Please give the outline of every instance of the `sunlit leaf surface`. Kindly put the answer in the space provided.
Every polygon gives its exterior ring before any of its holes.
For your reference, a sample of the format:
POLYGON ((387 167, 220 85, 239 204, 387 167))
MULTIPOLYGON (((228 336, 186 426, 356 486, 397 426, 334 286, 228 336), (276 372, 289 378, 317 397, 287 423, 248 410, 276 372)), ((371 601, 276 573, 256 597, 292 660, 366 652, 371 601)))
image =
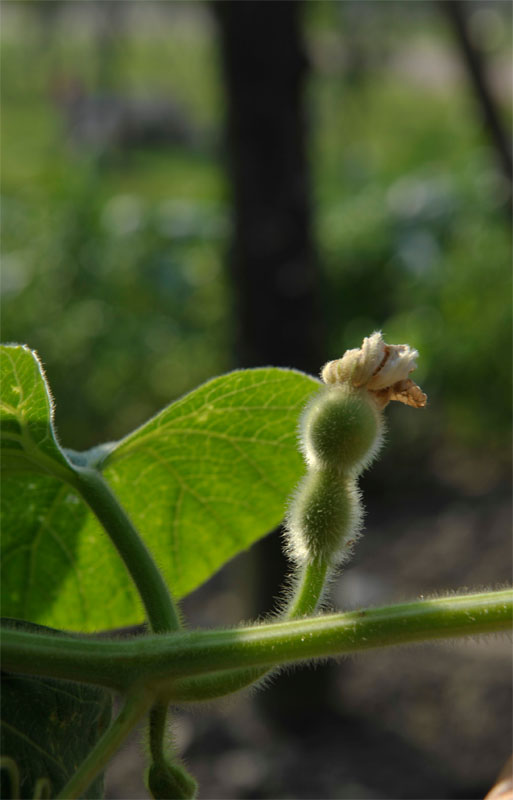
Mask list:
MULTIPOLYGON (((181 598, 209 578, 224 563, 274 528, 283 517, 286 500, 304 469, 297 448, 297 420, 302 407, 319 385, 315 379, 291 370, 265 368, 231 373, 213 380, 173 404, 114 447, 107 448, 102 467, 105 476, 140 531, 176 597, 181 598)), ((47 474, 11 472, 4 482, 2 497, 3 553, 2 597, 4 614, 64 628, 88 631, 140 622, 144 615, 136 592, 123 565, 104 531, 71 486, 47 474)))
POLYGON ((40 362, 36 354, 24 345, 1 346, 0 373, 1 390, 0 413, 0 424, 2 467, 3 471, 26 469, 64 476, 71 468, 56 440, 53 425, 53 404, 40 362))

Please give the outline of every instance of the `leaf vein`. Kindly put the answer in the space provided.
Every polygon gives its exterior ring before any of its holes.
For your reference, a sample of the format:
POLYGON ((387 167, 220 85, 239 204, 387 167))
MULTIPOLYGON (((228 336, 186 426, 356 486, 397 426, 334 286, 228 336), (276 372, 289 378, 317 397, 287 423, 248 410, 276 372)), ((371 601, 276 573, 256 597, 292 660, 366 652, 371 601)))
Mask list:
POLYGON ((1 718, 0 724, 3 725, 20 738, 27 742, 31 746, 42 754, 45 758, 49 759, 66 775, 66 769, 62 762, 54 758, 50 753, 46 751, 35 742, 32 739, 17 728, 9 723, 5 720, 1 718))

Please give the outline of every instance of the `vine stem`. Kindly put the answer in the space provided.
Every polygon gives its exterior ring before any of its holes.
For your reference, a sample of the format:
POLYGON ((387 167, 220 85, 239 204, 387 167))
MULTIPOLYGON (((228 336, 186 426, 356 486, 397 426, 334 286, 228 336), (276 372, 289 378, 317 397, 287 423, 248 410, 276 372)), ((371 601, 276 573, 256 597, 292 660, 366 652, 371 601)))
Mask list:
MULTIPOLYGON (((135 527, 103 477, 96 469, 86 468, 79 468, 74 471, 77 477, 76 487, 97 517, 119 552, 137 588, 145 607, 149 623, 153 632, 158 633, 178 631, 182 626, 178 611, 165 582, 149 551, 135 527)), ((150 750, 153 761, 157 763, 165 760, 164 741, 168 708, 168 703, 158 701, 150 710, 148 723, 150 750)))
POLYGON ((128 695, 122 709, 118 716, 99 740, 72 777, 57 796, 55 800, 73 800, 81 795, 106 765, 125 740, 135 726, 148 710, 154 699, 154 695, 146 689, 139 689, 128 695))
MULTIPOLYGON (((221 696, 238 691, 265 678, 269 669, 253 668, 225 670, 219 673, 181 679, 179 690, 181 700, 206 700, 221 696)), ((296 582, 291 598, 283 616, 283 620, 290 620, 312 614, 316 611, 325 590, 329 568, 328 560, 323 559, 316 559, 303 565, 296 582)))
POLYGON ((6 670, 27 674, 34 674, 96 684, 124 691, 139 683, 152 688, 162 701, 179 702, 203 698, 192 696, 186 681, 195 676, 218 678, 220 673, 239 669, 272 667, 291 662, 339 656, 364 650, 408 643, 500 632, 511 630, 513 611, 513 589, 422 600, 383 607, 250 626, 231 630, 184 631, 119 641, 38 634, 4 627, 2 633, 3 666, 6 670))
POLYGON ((315 612, 321 600, 326 587, 328 573, 329 571, 329 562, 325 559, 314 559, 303 566, 302 571, 293 595, 285 614, 285 619, 292 619, 311 614, 315 612))
POLYGON ((164 749, 164 742, 166 730, 167 712, 167 703, 156 703, 150 711, 149 734, 149 745, 152 758, 155 763, 159 763, 166 760, 164 749))
POLYGON ((151 628, 155 633, 180 630, 181 624, 179 614, 161 573, 131 520, 102 476, 96 469, 88 467, 75 467, 73 474, 73 485, 89 506, 100 522, 111 539, 127 568, 137 588, 143 602, 151 628))

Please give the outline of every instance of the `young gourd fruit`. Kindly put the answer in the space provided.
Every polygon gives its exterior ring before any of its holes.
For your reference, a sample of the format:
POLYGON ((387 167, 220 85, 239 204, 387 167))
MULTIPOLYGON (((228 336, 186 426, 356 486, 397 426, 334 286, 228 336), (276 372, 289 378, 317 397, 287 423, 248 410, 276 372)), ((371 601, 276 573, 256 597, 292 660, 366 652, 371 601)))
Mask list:
POLYGON ((341 359, 327 363, 320 374, 325 384, 306 407, 300 422, 300 444, 308 468, 291 501, 286 522, 287 550, 296 563, 323 562, 333 565, 344 560, 349 552, 349 545, 358 535, 362 517, 361 505, 356 478, 378 453, 383 437, 383 409, 392 399, 414 407, 423 407, 427 397, 408 376, 416 367, 417 351, 406 345, 386 345, 380 332, 364 339, 361 349, 348 350, 341 359))
POLYGON ((333 385, 321 389, 306 410, 302 422, 302 444, 307 462, 310 466, 320 468, 358 474, 369 462, 377 451, 381 442, 381 433, 383 425, 382 414, 374 402, 370 401, 365 390, 357 389, 347 385, 333 385))
POLYGON ((287 518, 287 526, 290 543, 294 546, 288 550, 295 560, 301 562, 316 560, 323 560, 330 562, 342 555, 340 549, 350 531, 354 533, 359 529, 361 517, 359 495, 354 478, 342 476, 338 470, 327 468, 310 470, 299 485, 295 498, 291 504, 287 518))

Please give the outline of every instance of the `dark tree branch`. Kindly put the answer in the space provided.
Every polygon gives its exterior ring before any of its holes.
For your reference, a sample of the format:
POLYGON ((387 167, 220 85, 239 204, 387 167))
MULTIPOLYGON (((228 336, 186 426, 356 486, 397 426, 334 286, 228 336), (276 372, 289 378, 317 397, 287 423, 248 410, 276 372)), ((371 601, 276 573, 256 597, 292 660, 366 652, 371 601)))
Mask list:
POLYGON ((503 172, 511 188, 513 180, 513 166, 510 139, 506 132, 495 100, 487 79, 485 66, 482 55, 472 42, 468 32, 467 19, 467 14, 464 0, 441 0, 440 6, 447 16, 456 37, 475 95, 480 107, 488 132, 497 154, 503 172))

